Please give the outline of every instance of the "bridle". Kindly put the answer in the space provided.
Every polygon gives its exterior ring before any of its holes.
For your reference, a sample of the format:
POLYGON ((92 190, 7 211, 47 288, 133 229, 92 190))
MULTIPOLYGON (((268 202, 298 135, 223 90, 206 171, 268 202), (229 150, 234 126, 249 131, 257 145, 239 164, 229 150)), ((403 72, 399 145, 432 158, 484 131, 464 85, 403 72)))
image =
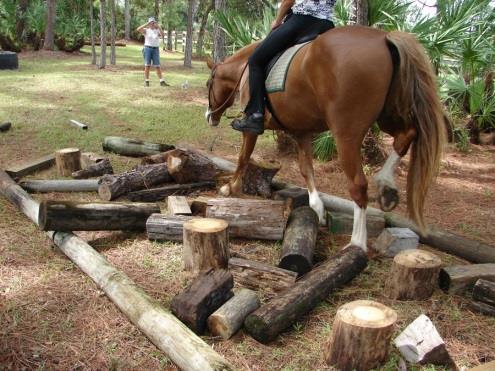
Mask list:
POLYGON ((211 110, 212 95, 215 102, 216 102, 216 97, 215 99, 213 88, 213 84, 217 68, 224 63, 217 64, 213 67, 210 79, 210 83, 208 85, 208 107, 209 111, 208 112, 210 116, 215 113, 223 109, 226 105, 237 92, 241 82, 243 76, 248 66, 247 61, 243 68, 240 76, 233 90, 226 100, 217 108, 215 110, 211 110))

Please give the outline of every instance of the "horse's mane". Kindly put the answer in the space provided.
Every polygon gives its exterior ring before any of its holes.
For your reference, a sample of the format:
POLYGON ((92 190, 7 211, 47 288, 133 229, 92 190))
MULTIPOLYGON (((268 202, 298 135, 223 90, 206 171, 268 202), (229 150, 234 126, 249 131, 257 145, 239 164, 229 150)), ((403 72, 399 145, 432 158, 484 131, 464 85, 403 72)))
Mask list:
POLYGON ((258 44, 260 42, 255 42, 244 47, 239 50, 232 55, 225 59, 223 63, 233 63, 247 60, 247 59, 252 53, 254 49, 258 44))

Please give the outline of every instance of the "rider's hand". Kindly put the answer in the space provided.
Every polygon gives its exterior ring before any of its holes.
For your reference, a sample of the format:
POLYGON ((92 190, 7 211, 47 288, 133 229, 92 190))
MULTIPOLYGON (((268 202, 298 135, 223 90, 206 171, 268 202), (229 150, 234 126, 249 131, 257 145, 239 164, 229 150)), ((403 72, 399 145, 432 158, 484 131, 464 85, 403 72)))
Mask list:
POLYGON ((271 25, 271 29, 273 30, 279 27, 282 23, 281 21, 275 20, 274 20, 271 25))

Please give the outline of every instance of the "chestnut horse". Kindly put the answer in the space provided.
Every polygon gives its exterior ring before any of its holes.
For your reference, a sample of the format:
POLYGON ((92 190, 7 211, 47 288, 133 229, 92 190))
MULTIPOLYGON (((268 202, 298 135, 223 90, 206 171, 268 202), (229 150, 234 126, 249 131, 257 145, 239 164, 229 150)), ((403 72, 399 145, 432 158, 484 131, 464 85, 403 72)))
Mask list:
MULTIPOLYGON (((349 26, 329 30, 301 49, 294 58, 290 67, 284 91, 270 94, 269 100, 276 114, 276 120, 267 111, 264 128, 285 131, 291 134, 298 144, 300 170, 307 183, 310 205, 316 212, 323 224, 325 218, 324 207, 315 186, 312 158, 312 139, 315 134, 329 129, 335 139, 342 168, 348 180, 348 189, 354 204, 354 224, 350 243, 367 251, 366 210, 368 201, 367 180, 363 171, 361 153, 362 141, 373 123, 377 122, 381 130, 394 137, 393 150, 385 164, 375 177, 380 207, 385 211, 391 210, 398 204, 398 194, 394 179, 394 172, 401 159, 411 147, 407 184, 407 203, 410 216, 420 228, 424 228, 423 208, 428 188, 438 169, 445 140, 445 130, 442 107, 437 92, 435 75, 424 49, 412 35, 401 32, 387 32, 367 27, 349 26)), ((224 111, 234 103, 236 93, 240 90, 241 104, 247 104, 248 93, 246 63, 257 44, 251 44, 219 64, 208 63, 212 73, 208 82, 209 106, 205 116, 212 126, 217 126, 224 111)), ((242 191, 242 179, 257 139, 256 135, 243 132, 243 142, 236 171, 230 182, 220 190, 223 195, 235 195, 242 191)))

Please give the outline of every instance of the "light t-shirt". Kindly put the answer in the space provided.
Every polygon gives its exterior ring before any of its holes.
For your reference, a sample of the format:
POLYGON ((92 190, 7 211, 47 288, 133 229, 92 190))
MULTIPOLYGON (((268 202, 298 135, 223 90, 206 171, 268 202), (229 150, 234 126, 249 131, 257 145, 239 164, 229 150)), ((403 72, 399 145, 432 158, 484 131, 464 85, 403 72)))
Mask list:
POLYGON ((332 19, 333 12, 333 8, 337 0, 296 0, 296 4, 292 8, 293 14, 308 15, 321 19, 328 20, 332 19))
POLYGON ((158 29, 146 28, 144 29, 145 41, 144 45, 146 46, 155 47, 159 47, 160 45, 160 32, 158 29))

